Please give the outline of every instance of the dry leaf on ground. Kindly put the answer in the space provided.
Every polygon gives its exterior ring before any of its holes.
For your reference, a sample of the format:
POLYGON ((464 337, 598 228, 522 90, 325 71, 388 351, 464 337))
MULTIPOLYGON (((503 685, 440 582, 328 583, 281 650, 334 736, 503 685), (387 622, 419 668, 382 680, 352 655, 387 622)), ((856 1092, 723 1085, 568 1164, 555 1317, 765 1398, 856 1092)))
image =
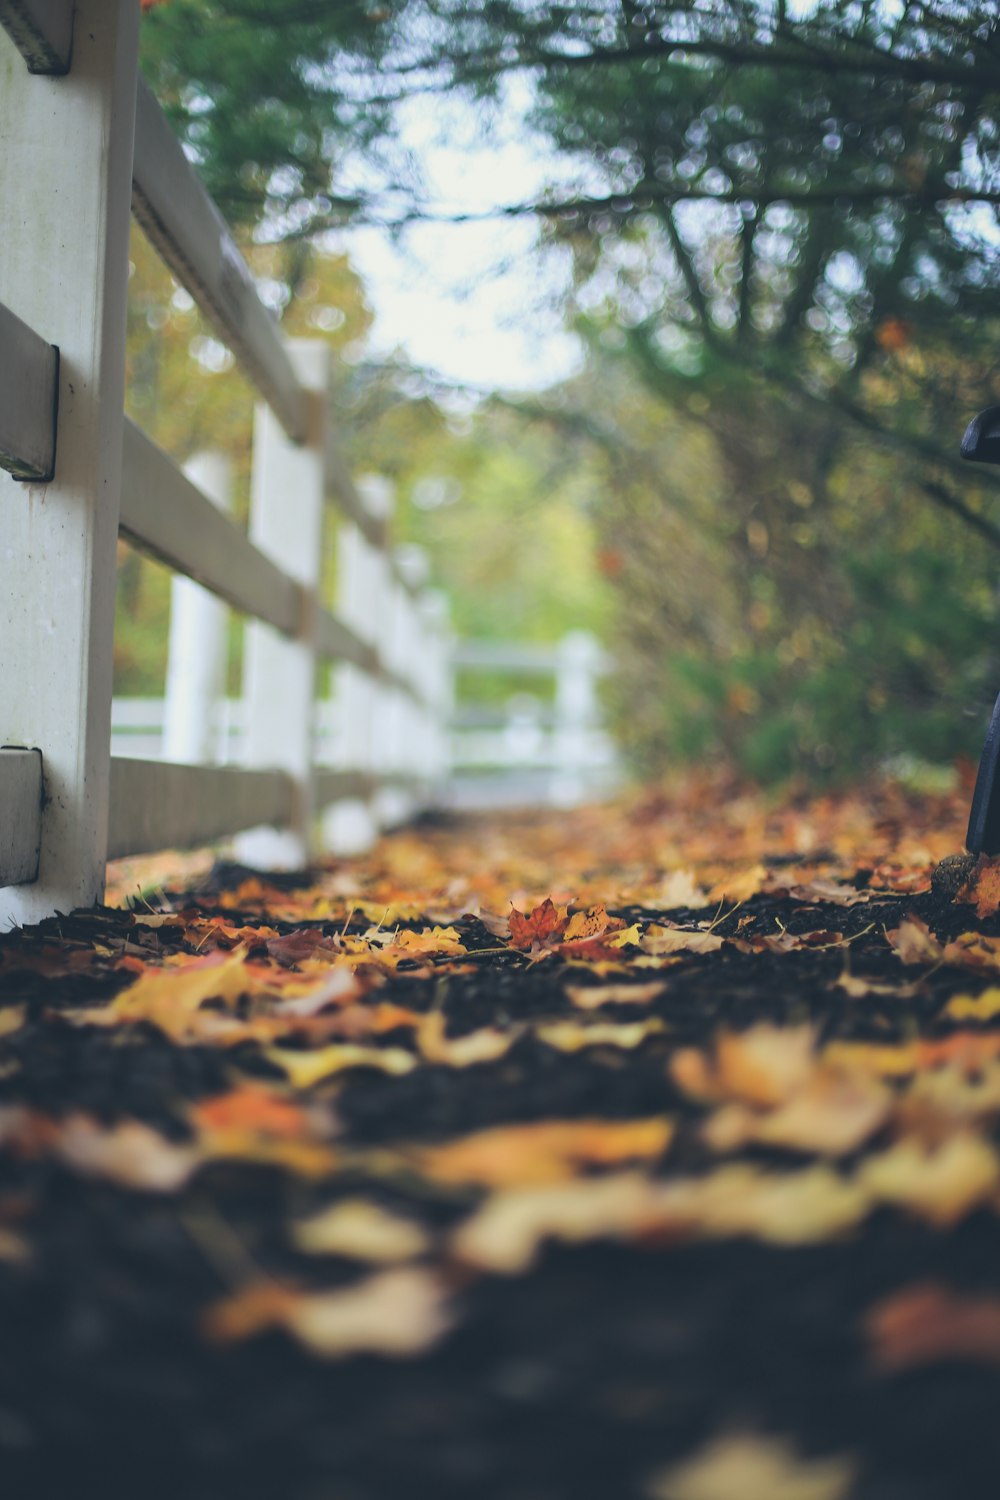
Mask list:
POLYGON ((850 1457, 803 1458, 798 1455, 790 1442, 775 1437, 746 1433, 728 1433, 714 1439, 694 1456, 651 1477, 644 1490, 650 1500, 848 1500, 857 1466, 850 1457))

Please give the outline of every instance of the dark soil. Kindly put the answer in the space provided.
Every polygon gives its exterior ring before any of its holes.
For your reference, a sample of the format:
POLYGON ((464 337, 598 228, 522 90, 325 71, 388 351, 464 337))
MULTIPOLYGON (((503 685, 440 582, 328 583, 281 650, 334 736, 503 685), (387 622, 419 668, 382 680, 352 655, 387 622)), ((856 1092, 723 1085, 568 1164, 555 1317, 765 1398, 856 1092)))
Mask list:
MULTIPOLYGON (((949 1231, 933 1230, 900 1212, 878 1211, 855 1236, 819 1246, 784 1250, 743 1239, 647 1248, 609 1243, 547 1248, 535 1270, 517 1277, 455 1275, 456 1327, 433 1350, 412 1359, 319 1360, 276 1331, 225 1348, 205 1342, 197 1315, 230 1288, 205 1246, 204 1225, 223 1220, 263 1273, 303 1285, 347 1285, 362 1273, 352 1260, 302 1256, 287 1238, 288 1220, 359 1189, 440 1227, 467 1212, 470 1193, 353 1181, 307 1182, 268 1165, 212 1164, 172 1196, 132 1191, 78 1176, 52 1159, 0 1155, 0 1224, 23 1231, 32 1248, 28 1261, 0 1261, 0 1495, 6 1500, 53 1495, 210 1500, 263 1494, 312 1500, 459 1500, 624 1500, 649 1494, 649 1478, 727 1429, 781 1434, 804 1456, 852 1453, 858 1465, 853 1500, 973 1500, 1000 1492, 1000 1368, 956 1361, 887 1376, 871 1369, 861 1319, 882 1296, 929 1278, 957 1290, 1000 1294, 1000 1220, 983 1210, 949 1231)), ((464 1069, 428 1065, 400 1078, 359 1070, 336 1088, 336 1113, 347 1144, 435 1141, 505 1122, 670 1113, 680 1125, 662 1171, 700 1173, 713 1165, 696 1132, 704 1111, 671 1084, 664 1067, 670 1050, 761 1021, 814 1020, 824 1036, 883 1041, 942 1034, 941 999, 986 982, 944 967, 912 998, 876 995, 854 1003, 833 985, 845 967, 843 950, 748 955, 729 949, 672 968, 668 991, 650 1006, 617 1006, 615 1021, 661 1014, 670 1028, 633 1051, 601 1046, 568 1056, 525 1037, 501 1060, 464 1069)), ((26 1025, 1 1040, 0 1108, 23 1103, 54 1118, 81 1109, 105 1123, 138 1118, 175 1141, 187 1138, 186 1102, 225 1092, 240 1077, 282 1076, 257 1047, 176 1046, 151 1025, 106 1029, 70 1025, 65 1013, 109 999, 130 976, 108 971, 47 972, 38 955, 133 936, 127 912, 86 912, 1 941, 0 1005, 27 1002, 26 1025)), ((450 1036, 539 1016, 573 1015, 559 968, 504 951, 474 917, 459 924, 475 972, 389 980, 379 996, 419 1010, 443 1005, 450 1036)), ((945 938, 970 926, 945 891, 845 908, 757 896, 718 929, 722 935, 833 930, 861 934, 850 950, 851 973, 902 982, 882 929, 915 914, 945 938)), ((214 894, 243 878, 240 870, 216 871, 214 894)), ((789 1152, 755 1150, 749 1159, 789 1161, 789 1152)), ((675 923, 715 914, 670 912, 675 923)), ((157 945, 178 940, 161 928, 157 945)))

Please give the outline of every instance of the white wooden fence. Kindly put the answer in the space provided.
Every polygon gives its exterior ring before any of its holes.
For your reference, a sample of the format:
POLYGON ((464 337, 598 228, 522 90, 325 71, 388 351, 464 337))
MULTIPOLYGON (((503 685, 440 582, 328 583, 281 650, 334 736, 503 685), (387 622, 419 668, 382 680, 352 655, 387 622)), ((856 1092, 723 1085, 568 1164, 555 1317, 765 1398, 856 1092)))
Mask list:
MULTIPOLYGON (((620 785, 622 771, 614 742, 606 728, 598 694, 599 680, 610 664, 592 636, 574 630, 553 647, 498 640, 447 642, 443 598, 431 592, 421 601, 435 622, 435 650, 424 655, 425 691, 441 712, 431 725, 386 724, 380 736, 392 770, 415 770, 426 806, 453 809, 575 804, 608 794, 620 785), (499 672, 509 688, 502 696, 483 697, 483 683, 499 672)), ((247 700, 223 695, 219 659, 225 626, 217 601, 184 578, 174 580, 166 697, 118 696, 112 702, 112 752, 119 757, 194 759, 223 765, 243 762, 251 713, 247 700)), ((318 700, 315 713, 315 753, 318 764, 338 764, 349 727, 364 723, 366 707, 340 685, 334 695, 318 700)), ((333 816, 332 843, 342 848, 364 841, 366 830, 358 809, 339 809, 333 816)), ((412 804, 384 800, 378 823, 391 822, 412 810, 412 804)), ((414 568, 413 549, 401 549, 400 565, 414 568)), ((198 467, 208 474, 219 461, 198 460, 198 467)), ((366 679, 355 672, 357 688, 365 689, 366 679)))
MULTIPOLYGON (((355 489, 335 455, 327 413, 328 349, 318 342, 284 343, 231 236, 137 73, 138 0, 0 0, 0 468, 0 641, 0 925, 30 921, 100 899, 106 858, 247 831, 244 854, 262 861, 305 859, 322 809, 348 807, 375 821, 391 786, 421 799, 440 755, 441 625, 419 582, 389 550, 384 495, 378 485, 355 489), (247 616, 244 763, 238 767, 193 764, 205 756, 189 740, 174 762, 109 756, 116 544, 119 533, 247 616), (219 468, 182 471, 123 415, 125 319, 130 208, 174 275, 197 302, 263 398, 256 419, 250 534, 242 532, 219 505, 219 468), (332 763, 316 765, 315 691, 322 666, 333 661, 347 711, 332 763), (320 538, 328 492, 339 507, 342 591, 339 614, 328 611, 319 592, 320 538)), ((190 683, 189 730, 207 688, 190 683)))

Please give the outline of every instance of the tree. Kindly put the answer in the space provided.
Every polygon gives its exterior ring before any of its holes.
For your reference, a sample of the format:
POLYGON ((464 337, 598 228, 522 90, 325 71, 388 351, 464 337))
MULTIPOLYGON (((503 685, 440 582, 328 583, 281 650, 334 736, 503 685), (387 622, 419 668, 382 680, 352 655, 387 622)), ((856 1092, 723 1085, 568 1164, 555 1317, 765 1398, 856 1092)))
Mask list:
MULTIPOLYGON (((531 215, 575 252, 577 316, 593 347, 592 375, 571 394, 577 423, 606 416, 608 382, 634 397, 640 379, 672 430, 703 426, 712 455, 708 511, 677 479, 673 455, 646 434, 640 485, 623 476, 623 457, 638 451, 622 420, 601 450, 623 537, 624 590, 635 587, 644 527, 675 535, 682 515, 705 527, 699 558, 728 607, 688 618, 689 698, 705 707, 717 741, 737 753, 752 732, 790 721, 776 765, 823 764, 828 735, 849 717, 875 745, 890 696, 884 680, 849 685, 878 609, 900 624, 892 654, 908 686, 897 744, 932 701, 954 705, 949 686, 982 692, 992 654, 970 651, 996 616, 981 542, 1000 544, 989 507, 997 485, 991 472, 962 470, 954 449, 967 416, 1000 395, 994 351, 997 339, 995 247, 1000 236, 1000 19, 993 4, 926 0, 900 5, 823 0, 792 18, 782 0, 665 4, 602 0, 576 7, 530 0, 413 0, 396 8, 330 7, 298 0, 283 9, 280 32, 260 0, 169 0, 146 21, 146 65, 225 205, 267 236, 306 237, 351 215, 405 223, 427 211, 392 142, 398 102, 423 91, 497 92, 502 75, 518 70, 533 81, 535 121, 579 183, 500 210, 531 215), (931 644, 919 663, 920 618, 931 644)), ((651 596, 646 634, 672 640, 673 626, 651 596)))

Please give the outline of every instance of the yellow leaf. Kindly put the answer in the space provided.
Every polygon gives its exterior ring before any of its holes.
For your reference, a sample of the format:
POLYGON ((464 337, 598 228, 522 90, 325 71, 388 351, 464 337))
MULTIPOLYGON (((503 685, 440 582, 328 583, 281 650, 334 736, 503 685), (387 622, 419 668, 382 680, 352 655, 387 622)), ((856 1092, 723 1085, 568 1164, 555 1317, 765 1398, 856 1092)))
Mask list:
POLYGON ((709 903, 730 902, 740 903, 748 900, 761 892, 768 878, 767 869, 760 863, 745 871, 727 876, 715 885, 709 893, 709 903))
POLYGON ((413 1070, 418 1062, 412 1054, 400 1048, 375 1048, 343 1043, 305 1052, 286 1048, 273 1048, 265 1050, 265 1056, 280 1066, 296 1089, 306 1089, 325 1078, 353 1068, 371 1068, 399 1077, 413 1070))
POLYGON ((807 1460, 799 1458, 789 1443, 769 1436, 733 1433, 716 1437, 694 1457, 652 1476, 645 1489, 651 1500, 845 1500, 852 1488, 856 1465, 848 1456, 807 1460))
POLYGON ((496 1059, 508 1052, 519 1034, 514 1031, 506 1033, 490 1028, 484 1028, 453 1039, 446 1038, 446 1019, 441 1011, 434 1010, 423 1016, 416 1030, 416 1039, 423 1059, 433 1063, 441 1063, 460 1068, 496 1059))
POLYGON ((805 1086, 774 1109, 761 1113, 736 1102, 722 1107, 704 1124, 703 1135, 714 1150, 731 1151, 752 1143, 784 1147, 831 1156, 843 1156, 856 1150, 886 1123, 893 1099, 886 1086, 865 1076, 855 1077, 830 1070, 816 1071, 805 1086))
POLYGON ((86 1010, 80 1018, 96 1024, 110 1024, 149 1021, 175 1040, 180 1040, 192 1030, 192 1019, 205 1002, 213 999, 232 1006, 243 995, 260 987, 260 978, 250 971, 244 961, 244 949, 238 948, 228 954, 216 953, 180 964, 149 968, 106 1007, 86 1010))
POLYGON ((585 1023, 570 1021, 542 1024, 535 1033, 542 1042, 563 1052, 574 1053, 591 1046, 608 1045, 630 1050, 638 1046, 651 1035, 664 1032, 666 1028, 665 1022, 655 1016, 646 1020, 623 1023, 585 1023))
POLYGON ((647 1004, 664 992, 665 986, 663 982, 654 981, 645 984, 621 983, 612 985, 566 986, 565 994, 577 1008, 584 1010, 596 1009, 607 1004, 647 1004))
POLYGON ((992 986, 977 996, 961 995, 953 996, 944 1009, 944 1015, 956 1021, 974 1020, 979 1021, 990 1021, 1000 1014, 1000 987, 992 986))
POLYGON ((527 1124, 496 1127, 418 1152, 419 1169, 438 1181, 450 1183, 477 1183, 493 1187, 533 1185, 569 1179, 580 1166, 610 1165, 637 1158, 648 1159, 660 1157, 671 1141, 674 1127, 666 1118, 626 1121, 584 1120, 570 1121, 544 1121, 527 1124))
POLYGON ((645 1213, 649 1197, 648 1181, 641 1174, 631 1172, 546 1186, 520 1188, 494 1193, 477 1213, 460 1226, 453 1238, 453 1249, 461 1260, 501 1274, 516 1274, 530 1268, 542 1243, 550 1237, 567 1243, 581 1243, 596 1239, 621 1237, 633 1231, 645 1213))
POLYGON ((26 1005, 10 1005, 0 1010, 0 1037, 12 1034, 21 1028, 26 1018, 27 1010, 26 1005))
POLYGON ((911 1209, 921 1217, 939 1226, 950 1226, 992 1196, 1000 1179, 1000 1164, 992 1147, 983 1139, 968 1132, 958 1132, 934 1150, 912 1137, 905 1138, 888 1150, 865 1161, 858 1172, 859 1180, 870 1194, 881 1201, 911 1209))
POLYGON ((420 1226, 411 1220, 389 1212, 369 1200, 356 1198, 339 1202, 308 1219, 297 1222, 292 1228, 292 1237, 298 1248, 309 1254, 336 1254, 364 1261, 390 1263, 409 1260, 424 1254, 430 1247, 430 1238, 420 1226))

